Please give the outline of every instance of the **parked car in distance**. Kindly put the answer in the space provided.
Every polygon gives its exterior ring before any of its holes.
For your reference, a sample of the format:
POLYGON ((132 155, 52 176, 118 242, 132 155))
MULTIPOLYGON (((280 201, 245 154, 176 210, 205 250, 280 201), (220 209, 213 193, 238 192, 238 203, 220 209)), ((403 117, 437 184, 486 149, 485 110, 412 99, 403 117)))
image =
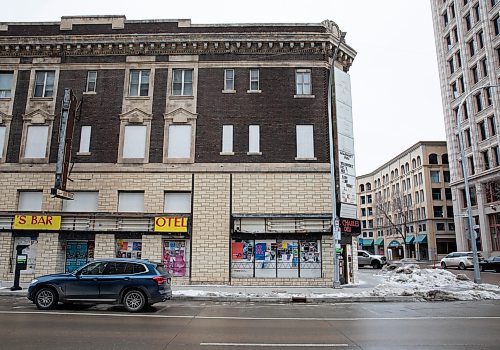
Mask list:
POLYGON ((87 302, 94 303, 111 303, 122 304, 130 312, 140 312, 145 306, 170 299, 172 295, 171 286, 171 277, 162 264, 144 260, 122 259, 104 259, 90 262, 71 273, 65 273, 41 276, 33 280, 29 286, 27 296, 40 310, 54 309, 60 302, 67 304, 87 302))
MULTIPOLYGON (((450 267, 456 267, 461 270, 465 270, 466 268, 473 267, 473 252, 453 252, 441 259, 440 264, 443 269, 450 267)), ((483 260, 481 253, 478 254, 479 263, 483 260)))
POLYGON ((363 250, 358 250, 358 266, 361 267, 368 265, 372 266, 374 269, 378 269, 382 268, 383 265, 387 264, 387 260, 385 256, 373 254, 367 251, 363 250))
POLYGON ((495 256, 497 257, 491 257, 487 259, 483 260, 479 262, 480 270, 482 271, 493 270, 498 273, 499 271, 500 273, 500 256, 495 256))

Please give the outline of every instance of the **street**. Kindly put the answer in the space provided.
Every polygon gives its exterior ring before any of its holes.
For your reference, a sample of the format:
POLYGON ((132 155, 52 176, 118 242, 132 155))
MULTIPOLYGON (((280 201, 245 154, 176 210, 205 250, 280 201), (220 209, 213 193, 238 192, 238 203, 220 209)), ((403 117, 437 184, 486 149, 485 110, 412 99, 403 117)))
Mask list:
POLYGON ((121 349, 264 349, 304 349, 327 348, 367 349, 497 349, 500 338, 500 301, 429 303, 356 303, 334 304, 280 304, 224 303, 173 301, 157 304, 145 313, 129 315, 122 307, 109 305, 60 307, 55 311, 43 312, 38 310, 23 297, 0 297, 0 349, 121 349))

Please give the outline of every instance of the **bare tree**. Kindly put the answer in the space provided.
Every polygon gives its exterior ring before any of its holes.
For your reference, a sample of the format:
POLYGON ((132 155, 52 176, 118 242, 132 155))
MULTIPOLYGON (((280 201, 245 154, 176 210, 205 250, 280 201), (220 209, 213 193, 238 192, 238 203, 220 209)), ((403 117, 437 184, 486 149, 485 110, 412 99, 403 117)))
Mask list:
POLYGON ((383 228, 392 233, 395 232, 402 240, 404 258, 407 258, 408 253, 406 247, 407 236, 413 223, 413 206, 410 194, 406 195, 396 189, 390 196, 383 196, 380 192, 375 195, 374 207, 375 209, 375 215, 379 224, 381 223, 383 228))

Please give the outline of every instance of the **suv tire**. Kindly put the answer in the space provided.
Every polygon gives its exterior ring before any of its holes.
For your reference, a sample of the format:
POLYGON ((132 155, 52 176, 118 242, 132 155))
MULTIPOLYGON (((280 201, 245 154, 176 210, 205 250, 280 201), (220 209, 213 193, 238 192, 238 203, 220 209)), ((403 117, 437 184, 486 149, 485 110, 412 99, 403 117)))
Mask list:
POLYGON ((375 260, 371 262, 371 264, 374 269, 381 269, 382 267, 381 263, 379 261, 375 260))
POLYGON ((466 268, 465 264, 462 262, 460 262, 458 266, 458 269, 461 270, 465 270, 466 268))
POLYGON ((123 299, 123 303, 128 312, 139 312, 144 308, 147 303, 146 301, 146 297, 143 292, 134 289, 129 291, 125 294, 123 299))
POLYGON ((444 261, 442 262, 441 263, 441 267, 442 269, 446 269, 447 267, 446 263, 444 261))
POLYGON ((35 296, 35 303, 38 309, 43 310, 48 310, 53 309, 57 306, 58 302, 58 295, 56 291, 52 288, 48 287, 42 287, 42 288, 38 290, 35 296))

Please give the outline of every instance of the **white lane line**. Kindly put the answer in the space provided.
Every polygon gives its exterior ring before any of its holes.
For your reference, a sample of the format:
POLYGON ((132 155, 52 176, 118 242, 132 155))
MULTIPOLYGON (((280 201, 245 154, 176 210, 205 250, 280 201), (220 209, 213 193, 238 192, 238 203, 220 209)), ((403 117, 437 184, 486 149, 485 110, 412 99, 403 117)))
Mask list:
POLYGON ((416 317, 370 317, 362 318, 358 317, 354 318, 336 318, 300 317, 242 317, 220 316, 208 316, 186 315, 169 315, 147 314, 110 313, 69 312, 45 311, 0 311, 0 314, 14 314, 37 315, 57 315, 80 316, 118 317, 161 318, 167 318, 202 319, 255 320, 289 321, 373 321, 408 321, 431 320, 474 320, 478 319, 493 320, 500 319, 500 316, 444 316, 434 317, 430 316, 416 317))
POLYGON ((348 347, 348 344, 307 344, 299 343, 295 344, 269 343, 200 343, 200 346, 228 346, 232 347, 236 346, 243 347, 304 347, 308 348, 317 347, 348 347))

